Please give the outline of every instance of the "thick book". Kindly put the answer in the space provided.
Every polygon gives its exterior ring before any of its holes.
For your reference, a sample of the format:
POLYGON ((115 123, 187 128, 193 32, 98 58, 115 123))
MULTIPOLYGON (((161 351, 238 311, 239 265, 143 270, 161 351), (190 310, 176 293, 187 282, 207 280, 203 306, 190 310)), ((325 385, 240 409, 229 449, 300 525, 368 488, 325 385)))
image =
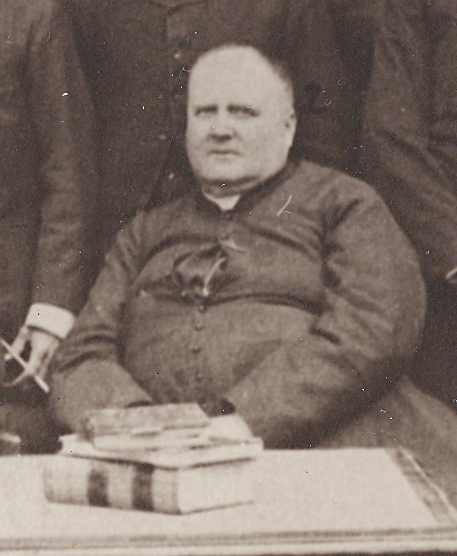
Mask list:
POLYGON ((157 464, 137 463, 112 459, 111 460, 59 455, 49 458, 44 468, 44 491, 47 499, 52 502, 144 510, 175 514, 182 514, 248 503, 254 500, 253 490, 252 459, 245 456, 237 458, 230 456, 227 461, 203 463, 191 453, 187 458, 185 453, 171 452, 168 458, 164 452, 154 452, 157 464))

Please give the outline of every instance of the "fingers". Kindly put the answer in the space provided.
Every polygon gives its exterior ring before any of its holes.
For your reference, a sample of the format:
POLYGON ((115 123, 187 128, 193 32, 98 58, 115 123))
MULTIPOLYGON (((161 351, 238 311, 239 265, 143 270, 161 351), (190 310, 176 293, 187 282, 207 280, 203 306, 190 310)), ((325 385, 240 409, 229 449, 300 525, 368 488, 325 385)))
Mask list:
POLYGON ((207 432, 210 438, 213 439, 235 440, 240 441, 252 438, 252 433, 248 426, 241 416, 235 413, 227 415, 222 415, 210 418, 212 419, 207 432))
POLYGON ((47 349, 45 345, 38 343, 33 344, 32 341, 30 356, 28 362, 27 369, 27 373, 32 375, 36 375, 40 374, 43 378, 46 373, 49 361, 49 358, 47 349))
MULTIPOLYGON (((24 351, 27 341, 29 341, 31 332, 29 328, 24 326, 25 327, 21 327, 14 341, 11 346, 12 349, 15 353, 20 354, 24 351)), ((13 359, 12 354, 7 352, 4 357, 5 361, 9 361, 13 359)))
POLYGON ((6 388, 14 387, 18 386, 24 383, 31 375, 24 371, 18 376, 13 380, 4 384, 3 383, 3 387, 8 387, 6 388))
POLYGON ((46 375, 51 359, 59 344, 59 340, 54 336, 45 332, 37 330, 33 330, 30 341, 31 345, 31 351, 28 363, 28 372, 43 379, 46 375))
POLYGON ((50 390, 50 387, 40 375, 41 374, 36 374, 29 372, 27 368, 26 370, 13 380, 13 381, 3 385, 5 387, 16 387, 24 383, 27 379, 32 378, 45 394, 48 394, 50 390))

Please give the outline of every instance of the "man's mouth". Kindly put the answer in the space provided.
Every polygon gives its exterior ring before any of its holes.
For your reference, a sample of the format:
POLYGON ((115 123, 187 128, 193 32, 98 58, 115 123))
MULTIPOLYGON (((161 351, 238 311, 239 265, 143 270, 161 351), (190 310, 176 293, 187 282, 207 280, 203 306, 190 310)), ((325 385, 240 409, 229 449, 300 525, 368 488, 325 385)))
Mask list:
POLYGON ((209 154, 220 156, 235 156, 239 155, 239 152, 235 150, 227 149, 212 149, 209 154))

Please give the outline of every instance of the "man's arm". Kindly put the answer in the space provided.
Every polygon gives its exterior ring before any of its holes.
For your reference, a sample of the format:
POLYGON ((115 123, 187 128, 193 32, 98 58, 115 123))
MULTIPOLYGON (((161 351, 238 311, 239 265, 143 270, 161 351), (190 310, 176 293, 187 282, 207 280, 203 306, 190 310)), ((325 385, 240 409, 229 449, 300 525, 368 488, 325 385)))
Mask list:
POLYGON ((365 98, 365 116, 363 136, 362 163, 364 179, 376 187, 416 249, 427 282, 432 284, 443 283, 447 274, 457 266, 457 198, 456 194, 457 172, 457 4, 440 0, 429 2, 421 0, 383 0, 377 21, 378 29, 375 33, 372 74, 365 98))
MULTIPOLYGON (((334 187, 323 204, 334 208, 322 216, 326 232, 323 242, 325 287, 322 313, 311 319, 306 317, 294 333, 297 340, 279 343, 257 366, 226 394, 225 398, 244 418, 255 434, 262 436, 269 447, 309 447, 315 445, 362 412, 392 388, 405 369, 419 341, 425 310, 425 295, 418 265, 412 249, 382 202, 367 187, 365 197, 344 200, 345 177, 341 184, 334 187), (340 189, 339 200, 334 193, 340 189)), ((289 215, 284 215, 284 225, 291 231, 300 230, 300 214, 306 215, 309 208, 301 206, 292 199, 287 208, 289 215)))
POLYGON ((118 237, 114 246, 106 258, 105 265, 96 283, 92 289, 87 304, 81 312, 70 336, 57 351, 51 364, 52 390, 50 400, 51 406, 58 420, 64 425, 78 431, 82 415, 85 409, 108 407, 125 407, 132 404, 151 401, 149 396, 119 363, 119 335, 127 293, 138 272, 142 234, 142 224, 144 215, 140 214, 118 237))
POLYGON ((31 33, 26 72, 28 87, 28 104, 37 146, 39 188, 41 192, 41 212, 32 295, 34 303, 24 325, 12 346, 20 354, 28 341, 32 345, 28 371, 44 375, 49 361, 59 342, 68 332, 73 322, 73 313, 80 309, 84 301, 85 278, 89 261, 89 246, 87 231, 91 223, 92 209, 97 187, 92 145, 92 112, 83 74, 78 62, 68 22, 61 8, 51 2, 35 18, 31 33))

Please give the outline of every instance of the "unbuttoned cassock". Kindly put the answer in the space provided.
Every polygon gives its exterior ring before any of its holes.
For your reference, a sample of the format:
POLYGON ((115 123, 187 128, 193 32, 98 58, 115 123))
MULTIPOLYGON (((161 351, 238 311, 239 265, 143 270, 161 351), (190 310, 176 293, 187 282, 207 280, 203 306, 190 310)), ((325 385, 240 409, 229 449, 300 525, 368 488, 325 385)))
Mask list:
POLYGON ((28 305, 33 301, 52 304, 74 311, 80 310, 85 274, 84 262, 87 249, 86 224, 91 217, 90 202, 96 187, 91 141, 91 104, 83 72, 79 65, 66 14, 51 0, 17 0, 0 2, 0 292, 0 332, 12 340, 24 319, 28 305))
POLYGON ((60 347, 54 360, 52 405, 60 422, 75 430, 85 409, 100 407, 122 407, 142 401, 157 403, 196 401, 211 413, 222 401, 230 403, 268 447, 308 447, 328 442, 387 444, 413 438, 428 448, 433 442, 423 432, 433 422, 423 416, 436 403, 418 391, 403 374, 420 337, 425 307, 424 289, 414 252, 379 197, 363 182, 304 161, 298 167, 292 162, 276 177, 243 196, 234 210, 222 212, 196 190, 187 198, 137 216, 127 228, 120 233, 86 305, 68 339, 60 347))
POLYGON ((67 8, 73 19, 81 57, 91 87, 99 125, 101 183, 99 204, 100 240, 102 245, 109 246, 116 233, 139 209, 159 204, 183 193, 178 175, 183 162, 182 136, 185 125, 186 87, 189 69, 197 53, 224 42, 245 42, 264 48, 289 60, 294 77, 299 125, 294 149, 296 154, 319 163, 343 168, 347 145, 345 129, 340 123, 340 114, 344 112, 340 102, 345 87, 330 21, 323 2, 314 0, 66 0, 67 8))

